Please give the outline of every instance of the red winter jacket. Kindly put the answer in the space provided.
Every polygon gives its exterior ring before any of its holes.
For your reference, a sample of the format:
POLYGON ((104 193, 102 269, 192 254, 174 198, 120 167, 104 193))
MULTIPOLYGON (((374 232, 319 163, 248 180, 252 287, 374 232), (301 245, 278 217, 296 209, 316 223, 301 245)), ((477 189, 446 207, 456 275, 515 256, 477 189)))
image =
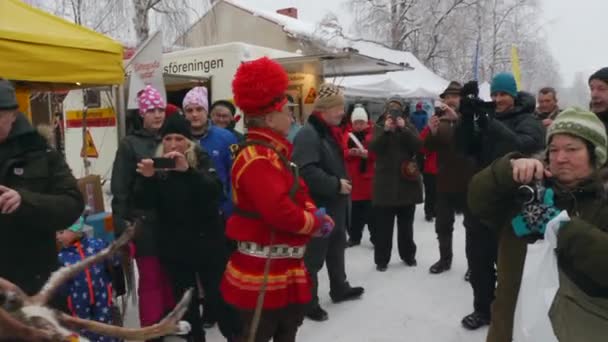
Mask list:
MULTIPOLYGON (((438 171, 437 151, 430 151, 423 146, 421 149, 421 153, 423 153, 425 157, 424 167, 423 172, 428 174, 437 175, 438 171)), ((425 141, 427 136, 430 134, 430 129, 427 125, 420 133, 420 137, 422 141, 425 141)))
MULTIPOLYGON (((350 140, 349 133, 353 132, 352 127, 349 125, 343 137, 344 154, 346 163, 347 171, 352 181, 352 190, 351 197, 353 201, 372 200, 372 181, 374 173, 374 167, 375 157, 373 153, 368 150, 368 158, 366 159, 356 156, 349 155, 349 149, 357 146, 350 140)), ((372 129, 373 123, 369 122, 370 127, 365 130, 365 138, 360 141, 367 150, 373 137, 372 129)))

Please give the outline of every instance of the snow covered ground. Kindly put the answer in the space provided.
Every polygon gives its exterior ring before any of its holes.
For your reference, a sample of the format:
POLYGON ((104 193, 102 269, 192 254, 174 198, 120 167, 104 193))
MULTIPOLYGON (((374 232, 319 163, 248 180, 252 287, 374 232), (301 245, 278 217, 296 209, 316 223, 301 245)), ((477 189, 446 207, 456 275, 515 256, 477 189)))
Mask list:
MULTIPOLYGON (((451 271, 440 275, 431 275, 427 270, 438 258, 438 247, 433 223, 424 222, 422 205, 416 210, 415 229, 415 240, 418 246, 417 258, 418 266, 414 268, 408 267, 399 260, 395 240, 392 261, 387 272, 383 273, 376 271, 373 259, 373 248, 366 233, 361 246, 347 249, 347 274, 352 285, 365 287, 366 292, 361 300, 337 304, 333 304, 329 297, 328 279, 325 269, 320 272, 320 289, 321 305, 329 312, 329 320, 322 323, 306 320, 299 331, 298 341, 313 342, 481 342, 485 340, 487 329, 471 332, 461 328, 460 321, 463 316, 472 312, 472 291, 470 285, 462 279, 466 270, 464 243, 464 229, 461 223, 462 217, 457 218, 454 239, 454 261, 451 271)), ((216 328, 207 331, 207 342, 221 342, 225 340, 216 328)), ((126 324, 133 325, 137 320, 137 314, 131 311, 126 324)))
MULTIPOLYGON (((392 260, 387 272, 382 273, 375 270, 372 246, 366 234, 361 246, 347 249, 347 274, 352 285, 365 287, 366 292, 361 300, 338 304, 334 304, 330 301, 327 273, 324 268, 320 274, 320 287, 321 305, 329 312, 329 321, 319 323, 306 320, 298 335, 298 341, 341 342, 478 342, 485 341, 487 329, 471 332, 461 328, 460 321, 463 316, 472 312, 472 291, 470 285, 462 279, 466 270, 464 242, 464 229, 461 223, 462 217, 457 218, 454 240, 454 262, 451 271, 440 275, 431 275, 427 270, 438 258, 438 250, 434 224, 424 222, 422 205, 416 210, 415 229, 415 240, 418 246, 417 258, 419 266, 411 268, 402 263, 398 256, 395 241, 392 260)), ((215 328, 207 333, 209 342, 225 341, 215 328)))

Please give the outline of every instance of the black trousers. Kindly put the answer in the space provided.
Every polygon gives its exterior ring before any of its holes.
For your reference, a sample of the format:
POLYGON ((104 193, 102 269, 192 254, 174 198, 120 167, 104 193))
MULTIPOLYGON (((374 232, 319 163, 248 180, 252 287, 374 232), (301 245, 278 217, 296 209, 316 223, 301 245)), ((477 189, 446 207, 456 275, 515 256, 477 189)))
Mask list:
POLYGON ((467 233, 465 242, 467 263, 469 268, 471 267, 470 262, 471 258, 470 254, 471 250, 468 232, 475 223, 473 216, 468 208, 467 201, 467 193, 437 193, 435 210, 436 210, 435 230, 438 237, 440 257, 443 260, 451 261, 453 256, 452 245, 455 217, 457 213, 462 213, 464 217, 463 224, 467 233))
POLYGON ((312 294, 312 299, 309 305, 310 309, 314 308, 319 305, 318 298, 318 273, 326 262, 330 285, 330 294, 340 294, 350 286, 347 281, 345 270, 345 262, 346 232, 344 227, 336 227, 328 237, 318 237, 314 238, 308 243, 304 258, 305 264, 311 276, 313 286, 311 290, 312 294))
POLYGON ((436 217, 435 206, 436 208, 436 175, 427 173, 423 173, 424 193, 425 191, 424 204, 424 208, 425 216, 430 217, 436 217))
POLYGON ((395 217, 397 217, 397 235, 398 247, 400 258, 404 261, 415 258, 417 246, 414 241, 413 234, 413 225, 415 210, 415 205, 407 205, 409 206, 388 207, 374 206, 374 243, 375 247, 374 252, 375 265, 386 266, 390 261, 392 250, 394 225, 395 217))
POLYGON ((371 220, 372 212, 371 200, 364 200, 360 201, 352 201, 351 219, 351 223, 348 229, 348 234, 351 241, 357 242, 361 242, 363 231, 366 224, 370 233, 370 237, 373 241, 371 220))
MULTIPOLYGON (((297 331, 303 320, 306 309, 306 305, 290 305, 289 307, 273 310, 263 310, 259 322, 256 333, 255 342, 287 342, 295 342, 297 331)), ((239 313, 244 326, 243 332, 236 342, 248 342, 254 314, 253 310, 239 311, 239 313)))
POLYGON ((474 310, 488 317, 491 315, 491 305, 495 297, 494 293, 497 279, 496 273, 497 249, 497 237, 493 230, 479 222, 475 217, 471 217, 469 222, 465 223, 465 227, 469 227, 466 231, 467 247, 467 252, 471 274, 470 282, 473 290, 474 300, 474 310))
POLYGON ((211 310, 216 316, 221 333, 227 338, 231 338, 237 336, 241 333, 241 324, 237 311, 224 302, 220 294, 219 287, 225 267, 224 257, 219 255, 210 255, 204 256, 195 257, 191 258, 187 261, 163 260, 163 263, 171 280, 176 300, 179 300, 188 289, 194 289, 194 294, 184 318, 190 323, 192 330, 189 336, 190 340, 196 342, 205 341, 205 333, 203 328, 203 324, 200 312, 199 296, 197 284, 197 275, 201 283, 204 292, 205 300, 205 305, 204 310, 211 310))

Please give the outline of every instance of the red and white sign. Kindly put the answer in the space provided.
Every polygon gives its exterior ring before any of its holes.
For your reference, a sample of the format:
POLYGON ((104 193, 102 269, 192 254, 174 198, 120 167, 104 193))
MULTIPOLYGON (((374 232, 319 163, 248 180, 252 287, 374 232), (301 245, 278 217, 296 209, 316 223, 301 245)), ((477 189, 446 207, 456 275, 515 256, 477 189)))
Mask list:
POLYGON ((140 90, 144 89, 146 85, 151 85, 160 92, 166 103, 166 97, 162 69, 162 35, 160 31, 157 31, 140 46, 128 63, 126 67, 126 72, 129 77, 129 88, 128 109, 138 109, 137 94, 140 90))

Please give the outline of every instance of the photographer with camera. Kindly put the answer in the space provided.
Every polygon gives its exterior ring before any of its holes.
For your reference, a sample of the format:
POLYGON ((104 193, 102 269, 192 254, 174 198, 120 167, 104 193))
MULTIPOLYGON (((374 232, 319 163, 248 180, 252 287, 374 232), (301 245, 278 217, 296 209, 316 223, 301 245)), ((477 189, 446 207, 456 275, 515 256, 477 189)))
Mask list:
MULTIPOLYGON (((470 251, 469 236, 473 218, 466 204, 467 188, 475 170, 475 163, 470 156, 466 156, 457 149, 454 134, 455 128, 460 124, 461 118, 458 109, 461 97, 460 93, 462 86, 457 82, 451 82, 447 88, 440 96, 442 100, 441 106, 436 108, 435 113, 431 118, 427 127, 422 133, 425 149, 437 153, 437 162, 438 166, 436 204, 435 210, 437 215, 435 227, 439 244, 440 259, 430 267, 430 273, 437 274, 450 270, 452 262, 452 238, 456 213, 464 213, 464 224, 467 234, 466 254, 468 261, 470 251)), ((469 271, 464 279, 468 280, 469 271)))
POLYGON ((549 314, 553 324, 553 330, 559 341, 604 341, 608 332, 608 228, 608 203, 606 199, 605 174, 599 170, 606 161, 608 138, 603 124, 593 113, 577 108, 569 108, 559 114, 548 130, 546 140, 548 147, 544 160, 526 159, 522 153, 513 153, 499 159, 474 177, 471 183, 468 198, 471 209, 485 224, 498 230, 500 246, 498 260, 498 285, 492 313, 492 319, 487 342, 512 342, 513 320, 526 254, 527 244, 542 236, 547 228, 553 226, 551 221, 559 220, 557 235, 557 251, 560 285, 549 314), (528 204, 521 203, 530 199, 514 200, 522 190, 534 195, 528 204))
POLYGON ((416 266, 416 246, 413 236, 413 224, 416 205, 422 202, 422 189, 421 174, 416 162, 416 155, 422 144, 416 129, 409 121, 403 110, 401 102, 391 98, 387 104, 384 114, 376 126, 373 139, 369 147, 376 155, 376 172, 373 179, 372 203, 374 212, 374 256, 378 271, 386 271, 391 256, 395 216, 397 219, 397 235, 399 255, 408 266, 416 266))
MULTIPOLYGON (((511 73, 499 73, 493 79, 491 85, 492 102, 485 102, 478 98, 477 82, 469 82, 463 87, 460 108, 462 116, 461 124, 456 129, 456 137, 460 149, 477 161, 478 170, 490 165, 493 161, 511 152, 519 152, 527 156, 540 151, 545 147, 543 141, 545 134, 542 125, 533 115, 535 103, 534 97, 526 93, 517 91, 516 81, 511 73)), ((474 294, 474 312, 463 319, 462 323, 465 328, 473 330, 490 323, 490 306, 493 300, 496 281, 497 236, 492 228, 475 221, 469 231, 469 257, 471 274, 470 278, 474 294)))

